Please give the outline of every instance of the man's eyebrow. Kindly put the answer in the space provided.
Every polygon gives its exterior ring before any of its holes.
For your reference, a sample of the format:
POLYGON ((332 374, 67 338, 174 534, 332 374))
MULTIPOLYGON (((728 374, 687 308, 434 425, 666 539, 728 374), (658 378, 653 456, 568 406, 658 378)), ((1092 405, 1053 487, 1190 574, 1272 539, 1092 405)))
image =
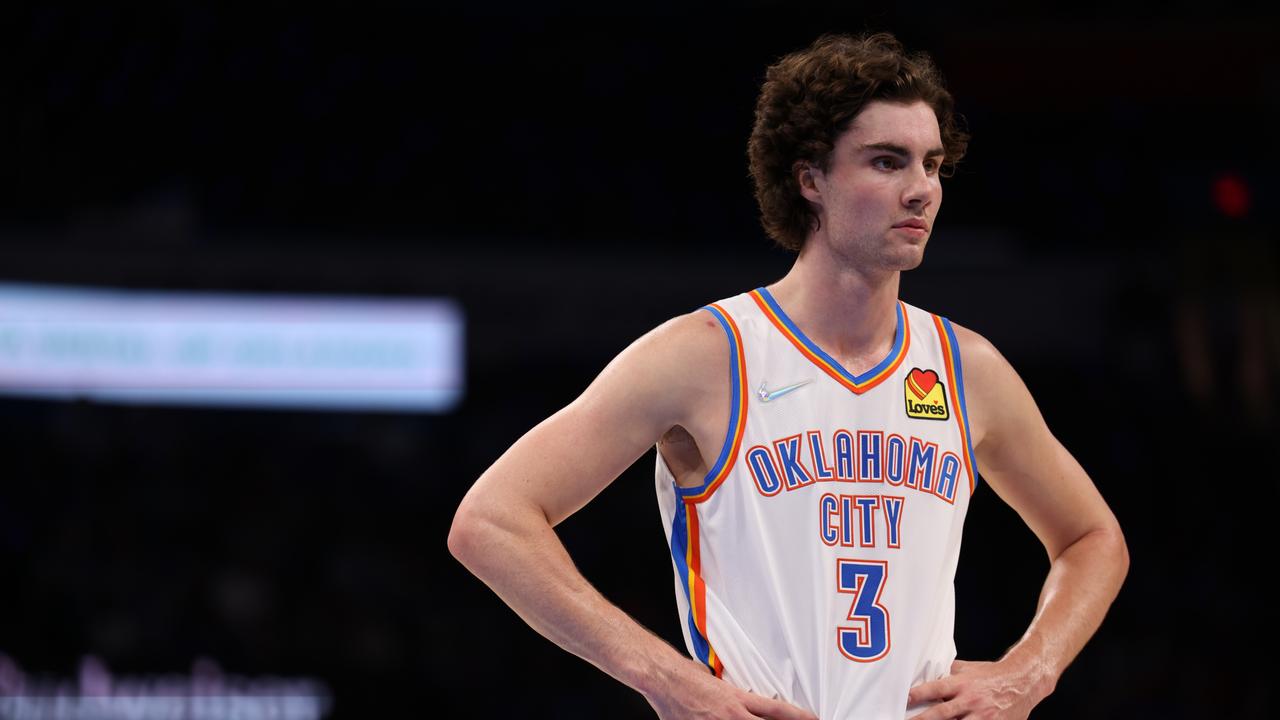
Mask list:
MULTIPOLYGON (((876 150, 889 152, 904 157, 909 157, 912 153, 905 147, 894 143, 884 142, 868 143, 860 146, 860 150, 876 150)), ((925 155, 926 158, 945 156, 945 150, 939 146, 928 151, 925 155)))

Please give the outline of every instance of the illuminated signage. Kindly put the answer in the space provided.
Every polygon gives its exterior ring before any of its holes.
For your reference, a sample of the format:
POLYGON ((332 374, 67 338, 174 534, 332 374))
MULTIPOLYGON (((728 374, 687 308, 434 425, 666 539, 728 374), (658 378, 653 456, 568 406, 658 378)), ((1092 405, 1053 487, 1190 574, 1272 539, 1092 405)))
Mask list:
POLYGON ((464 326, 462 310, 453 300, 112 290, 0 283, 0 394, 137 403, 444 412, 456 406, 464 393, 464 326))

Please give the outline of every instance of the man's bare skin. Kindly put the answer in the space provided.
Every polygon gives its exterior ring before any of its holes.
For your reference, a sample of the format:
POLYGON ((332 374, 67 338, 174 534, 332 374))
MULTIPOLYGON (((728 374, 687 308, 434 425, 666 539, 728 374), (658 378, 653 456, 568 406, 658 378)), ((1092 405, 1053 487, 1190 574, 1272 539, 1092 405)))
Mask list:
MULTIPOLYGON (((578 510, 675 427, 685 428, 706 447, 719 447, 728 421, 728 343, 721 328, 706 326, 703 311, 677 317, 643 336, 612 361, 580 397, 523 436, 479 478, 459 508, 449 537, 449 549, 539 633, 643 694, 661 718, 816 720, 813 714, 780 701, 751 694, 709 674, 705 666, 683 655, 603 598, 577 571, 552 528, 578 510)), ((686 469, 702 462, 688 444, 681 456, 686 469)))
MULTIPOLYGON (((785 703, 752 695, 708 674, 705 667, 674 650, 602 597, 579 575, 552 528, 592 499, 656 443, 680 486, 701 485, 724 443, 730 414, 729 347, 725 334, 708 312, 702 310, 672 319, 642 337, 612 361, 580 397, 522 437, 479 478, 459 508, 449 539, 450 550, 537 631, 643 694, 661 718, 746 718, 813 719, 812 713, 785 703)), ((1117 521, 1085 472, 1050 432, 1023 382, 990 342, 976 333, 953 323, 960 351, 976 463, 987 485, 1018 513, 1043 544, 1051 564, 1035 617, 1023 638, 996 662, 956 661, 950 676, 913 687, 903 707, 928 700, 937 703, 915 718, 929 720, 968 716, 1020 720, 1055 687, 1058 678, 1100 624, 1128 569, 1128 553, 1117 521)), ((920 264, 926 238, 894 231, 890 223, 902 215, 933 220, 942 196, 934 150, 940 143, 938 125, 929 105, 873 101, 838 141, 829 168, 797 167, 801 193, 818 209, 821 220, 788 275, 768 288, 803 332, 855 375, 875 366, 893 344, 900 272, 920 264), (906 154, 889 164, 874 146, 902 147, 906 154)))
POLYGON ((658 450, 661 454, 665 463, 680 487, 693 487, 699 485, 708 472, 710 465, 702 455, 698 445, 691 434, 681 426, 675 426, 665 433, 658 443, 658 450))

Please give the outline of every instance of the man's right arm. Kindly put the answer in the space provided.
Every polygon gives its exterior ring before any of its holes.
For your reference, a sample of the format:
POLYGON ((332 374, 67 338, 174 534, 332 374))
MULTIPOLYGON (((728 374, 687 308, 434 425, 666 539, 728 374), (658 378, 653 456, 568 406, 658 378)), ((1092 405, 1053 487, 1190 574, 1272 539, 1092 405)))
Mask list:
POLYGON ((749 694, 711 676, 706 669, 648 631, 600 595, 577 570, 552 528, 592 499, 672 428, 683 423, 707 397, 713 382, 727 383, 729 354, 726 336, 709 313, 699 311, 671 320, 639 339, 612 361, 579 398, 525 434, 478 479, 458 508, 448 540, 450 552, 538 632, 644 695, 663 718, 770 718, 808 720, 814 716, 781 702, 749 694))

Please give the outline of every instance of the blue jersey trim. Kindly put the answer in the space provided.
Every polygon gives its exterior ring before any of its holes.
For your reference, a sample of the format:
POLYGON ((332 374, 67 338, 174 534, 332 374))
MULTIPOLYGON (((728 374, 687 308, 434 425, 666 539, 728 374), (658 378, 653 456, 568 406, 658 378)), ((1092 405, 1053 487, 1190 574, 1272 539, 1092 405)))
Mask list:
POLYGON ((672 530, 672 540, 671 551, 689 608, 687 622, 697 660, 715 671, 710 661, 710 648, 708 640, 698 630, 694 614, 694 600, 690 594, 690 573, 686 559, 686 555, 689 541, 687 534, 687 511, 685 503, 677 498, 672 530))
POLYGON ((829 355, 805 335, 793 321, 789 318, 766 288, 761 287, 756 290, 778 317, 812 353, 820 357, 852 383, 859 385, 874 378, 888 367, 901 353, 905 339, 903 310, 901 303, 895 302, 897 324, 894 345, 886 357, 874 367, 859 375, 853 375, 844 366, 829 355))
POLYGON ((708 472, 699 486, 687 487, 674 486, 680 498, 703 493, 720 472, 728 461, 733 444, 742 406, 740 369, 738 365, 739 348, 738 343, 726 317, 716 308, 709 305, 702 308, 712 313, 723 328, 729 343, 731 406, 729 421, 721 451, 714 465, 708 472))
POLYGON ((969 423, 969 416, 965 396, 962 361, 959 345, 950 322, 947 318, 939 316, 946 332, 947 338, 951 348, 955 371, 956 395, 960 406, 965 427, 966 440, 972 465, 971 469, 973 473, 975 491, 979 481, 979 474, 976 457, 973 450, 972 441, 972 433, 969 423))

